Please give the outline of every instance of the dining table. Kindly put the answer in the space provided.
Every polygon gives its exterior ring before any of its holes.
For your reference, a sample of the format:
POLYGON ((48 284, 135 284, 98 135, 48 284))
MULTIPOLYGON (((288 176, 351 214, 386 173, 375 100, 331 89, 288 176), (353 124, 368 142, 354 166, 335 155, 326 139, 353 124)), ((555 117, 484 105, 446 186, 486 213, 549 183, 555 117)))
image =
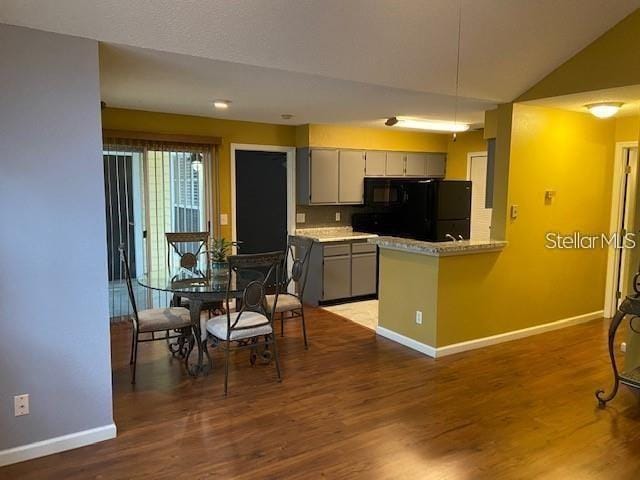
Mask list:
POLYGON ((264 273, 258 270, 245 269, 238 271, 231 271, 207 270, 203 272, 197 269, 192 270, 181 267, 173 270, 165 269, 152 270, 136 279, 138 284, 152 291, 166 292, 172 295, 171 305, 180 306, 184 299, 188 299, 191 321, 191 332, 188 339, 184 337, 178 340, 180 345, 177 349, 175 344, 169 346, 171 353, 179 352, 184 357, 185 367, 190 375, 195 376, 208 373, 211 368, 211 359, 205 346, 207 336, 206 329, 207 318, 202 318, 203 305, 218 304, 222 308, 227 298, 227 290, 229 299, 241 300, 246 287, 253 281, 263 281, 264 273), (198 349, 197 364, 190 364, 189 359, 194 346, 198 349), (205 354, 208 361, 205 366, 204 360, 205 354))

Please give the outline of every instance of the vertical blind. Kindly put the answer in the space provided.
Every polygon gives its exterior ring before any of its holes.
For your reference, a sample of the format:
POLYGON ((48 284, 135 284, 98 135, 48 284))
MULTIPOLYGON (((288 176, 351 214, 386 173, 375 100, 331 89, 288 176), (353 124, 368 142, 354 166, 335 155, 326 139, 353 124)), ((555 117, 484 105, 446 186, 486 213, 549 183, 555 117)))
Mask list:
POLYGON ((107 224, 107 243, 109 267, 109 287, 110 315, 114 320, 132 313, 118 248, 122 244, 128 255, 138 309, 163 307, 169 304, 170 295, 164 292, 151 291, 138 285, 134 278, 154 269, 166 268, 169 249, 165 237, 166 232, 184 232, 207 231, 214 215, 214 174, 215 151, 211 145, 114 138, 105 138, 103 150, 105 189, 105 212, 107 224))

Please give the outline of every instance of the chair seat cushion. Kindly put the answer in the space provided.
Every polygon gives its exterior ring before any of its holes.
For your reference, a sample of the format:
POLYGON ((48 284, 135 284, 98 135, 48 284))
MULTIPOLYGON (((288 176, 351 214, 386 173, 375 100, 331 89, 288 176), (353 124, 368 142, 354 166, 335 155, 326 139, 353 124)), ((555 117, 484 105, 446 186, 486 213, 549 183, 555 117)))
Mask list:
POLYGON ((189 327, 191 323, 190 313, 188 309, 181 307, 173 307, 171 308, 165 308, 149 309, 138 312, 138 328, 140 332, 146 332, 168 330, 189 327))
MULTIPOLYGON (((252 312, 246 311, 241 314, 237 324, 232 328, 230 340, 237 340, 271 334, 272 328, 267 317, 257 312, 252 312), (251 329, 246 327, 257 325, 251 329), (247 328, 241 330, 235 330, 237 328, 247 328)), ((206 331, 210 334, 220 339, 227 340, 227 329, 228 323, 226 314, 213 317, 206 322, 206 331)), ((239 314, 234 312, 229 314, 232 327, 239 314)))
MULTIPOLYGON (((279 294, 277 300, 276 308, 275 312, 278 313, 285 312, 302 308, 302 304, 299 298, 293 295, 289 294, 279 294)), ((275 295, 266 295, 267 311, 272 311, 273 307, 273 303, 275 299, 275 295)))

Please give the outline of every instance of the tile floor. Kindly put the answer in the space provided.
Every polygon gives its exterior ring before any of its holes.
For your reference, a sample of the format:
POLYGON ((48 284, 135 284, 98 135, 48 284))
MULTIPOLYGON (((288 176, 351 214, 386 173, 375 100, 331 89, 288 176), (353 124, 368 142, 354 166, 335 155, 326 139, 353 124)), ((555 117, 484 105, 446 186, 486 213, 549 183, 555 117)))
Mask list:
POLYGON ((353 302, 337 305, 322 307, 325 310, 341 316, 370 329, 375 330, 378 324, 378 300, 367 300, 365 301, 353 302))

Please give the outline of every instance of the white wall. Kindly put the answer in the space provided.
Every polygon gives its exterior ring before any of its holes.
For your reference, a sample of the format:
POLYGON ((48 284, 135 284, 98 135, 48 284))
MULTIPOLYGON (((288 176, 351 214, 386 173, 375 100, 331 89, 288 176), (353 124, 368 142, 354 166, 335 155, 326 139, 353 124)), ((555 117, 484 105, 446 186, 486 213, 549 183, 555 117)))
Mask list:
POLYGON ((0 464, 12 462, 116 435, 112 417, 112 406, 103 177, 99 97, 98 44, 94 41, 0 24, 0 464), (32 414, 20 417, 13 416, 13 395, 30 393, 32 414), (86 432, 63 440, 55 438, 78 432, 86 432), (32 443, 52 439, 43 445, 32 443))

